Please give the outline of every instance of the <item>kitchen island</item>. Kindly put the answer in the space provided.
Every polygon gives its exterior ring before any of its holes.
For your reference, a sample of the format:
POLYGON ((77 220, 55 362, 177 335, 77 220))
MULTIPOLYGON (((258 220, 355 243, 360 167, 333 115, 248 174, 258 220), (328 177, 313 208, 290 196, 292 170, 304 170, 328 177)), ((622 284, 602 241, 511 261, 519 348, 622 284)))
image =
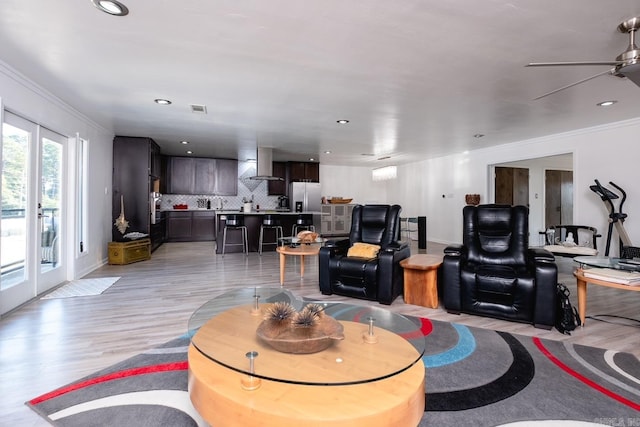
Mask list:
MULTIPOLYGON (((231 214, 244 216, 244 220, 248 235, 248 247, 249 252, 258 252, 259 246, 259 237, 262 220, 264 215, 278 215, 280 219, 283 230, 284 236, 289 236, 299 214, 311 214, 314 218, 314 224, 318 233, 320 229, 320 218, 321 212, 309 211, 300 213, 296 212, 271 210, 263 210, 247 212, 241 212, 237 210, 222 210, 216 212, 216 232, 220 239, 217 239, 216 251, 217 255, 222 253, 222 235, 226 222, 227 215, 231 214)), ((227 232, 227 244, 241 243, 240 232, 227 232)), ((275 229, 266 229, 264 239, 265 242, 275 242, 275 229)), ((228 245, 224 253, 242 252, 242 246, 230 246, 228 245)), ((275 251, 276 245, 264 245, 263 251, 275 251)))
MULTIPOLYGON (((249 252, 258 252, 260 227, 264 215, 278 215, 281 221, 284 236, 289 236, 293 225, 300 213, 295 212, 270 209, 262 210, 254 210, 250 212, 243 212, 238 209, 225 209, 223 210, 190 208, 192 209, 164 209, 163 214, 167 220, 167 242, 205 241, 217 241, 216 253, 222 253, 222 234, 226 221, 226 216, 230 214, 243 215, 248 233, 249 252)), ((240 232, 227 232, 227 244, 240 243, 240 232)), ((301 212, 305 214, 312 214, 314 218, 314 224, 318 233, 320 229, 320 220, 321 212, 301 212)), ((268 242, 275 241, 275 231, 267 228, 264 239, 268 242)), ((227 246, 225 253, 241 252, 241 246, 227 246)), ((263 251, 275 251, 275 245, 265 245, 263 251)))

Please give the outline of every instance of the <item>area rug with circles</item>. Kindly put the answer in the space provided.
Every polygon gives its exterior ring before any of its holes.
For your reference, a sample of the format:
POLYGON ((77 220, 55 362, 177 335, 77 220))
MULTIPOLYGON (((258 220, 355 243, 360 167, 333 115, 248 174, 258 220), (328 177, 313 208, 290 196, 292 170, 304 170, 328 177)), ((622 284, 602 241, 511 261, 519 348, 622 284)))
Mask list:
MULTIPOLYGON (((470 426, 605 425, 640 426, 640 361, 632 354, 506 333, 415 317, 411 317, 414 328, 400 333, 408 340, 426 339, 426 351, 422 359, 426 372, 426 407, 420 426, 470 426)), ((207 426, 190 403, 187 388, 187 353, 190 337, 186 335, 26 402, 35 411, 52 424, 58 426, 207 426)), ((341 320, 351 320, 357 317, 356 311, 341 313, 341 320)))

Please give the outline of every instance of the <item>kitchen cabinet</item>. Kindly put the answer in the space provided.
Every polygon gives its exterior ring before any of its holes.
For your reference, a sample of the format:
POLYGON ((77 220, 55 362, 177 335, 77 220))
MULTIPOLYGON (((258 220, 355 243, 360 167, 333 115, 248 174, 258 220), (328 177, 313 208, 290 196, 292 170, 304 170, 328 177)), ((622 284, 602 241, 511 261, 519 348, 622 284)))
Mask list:
POLYGON ((173 194, 192 194, 195 177, 193 163, 193 158, 179 157, 171 157, 169 161, 168 186, 168 193, 173 194))
POLYGON ((193 174, 194 178, 193 183, 193 188, 191 194, 204 195, 211 194, 215 194, 216 188, 216 160, 207 158, 193 158, 193 174))
POLYGON ((150 141, 150 170, 149 174, 154 178, 161 179, 163 176, 162 169, 162 157, 160 148, 154 141, 150 141))
MULTIPOLYGON (((154 162, 161 160, 160 148, 151 138, 141 137, 115 136, 113 143, 112 207, 111 221, 112 225, 112 241, 117 242, 123 242, 128 240, 122 235, 131 232, 137 232, 151 234, 150 201, 150 193, 152 189, 152 170, 161 176, 161 166, 159 171, 155 170, 154 162), (122 234, 112 223, 120 214, 123 201, 125 218, 130 226, 122 234)), ((151 247, 155 250, 162 242, 163 238, 156 233, 151 237, 151 247)))
POLYGON ((191 228, 192 232, 192 241, 212 241, 216 239, 215 232, 215 211, 197 211, 192 213, 192 224, 191 228))
POLYGON ((169 174, 168 193, 175 194, 214 195, 228 196, 237 195, 238 168, 237 164, 237 160, 227 159, 196 158, 180 157, 171 157, 169 161, 169 174))
POLYGON ((215 172, 215 195, 224 196, 235 196, 238 192, 238 161, 231 159, 216 159, 215 172))
POLYGON ((324 236, 343 236, 350 235, 352 212, 355 205, 351 204, 325 204, 321 206, 321 234, 324 236))
POLYGON ((198 241, 214 241, 216 237, 215 234, 215 211, 210 210, 204 211, 173 211, 165 212, 167 220, 167 240, 171 242, 198 241))
POLYGON ((278 177, 282 179, 281 181, 268 181, 268 195, 286 195, 288 186, 287 183, 287 162, 277 162, 273 161, 272 164, 272 172, 273 176, 278 177))
POLYGON ((190 211, 178 212, 171 211, 166 213, 167 229, 167 240, 171 242, 180 241, 191 241, 192 235, 192 214, 190 211))
POLYGON ((289 178, 290 182, 319 182, 319 163, 313 162, 289 162, 289 178))

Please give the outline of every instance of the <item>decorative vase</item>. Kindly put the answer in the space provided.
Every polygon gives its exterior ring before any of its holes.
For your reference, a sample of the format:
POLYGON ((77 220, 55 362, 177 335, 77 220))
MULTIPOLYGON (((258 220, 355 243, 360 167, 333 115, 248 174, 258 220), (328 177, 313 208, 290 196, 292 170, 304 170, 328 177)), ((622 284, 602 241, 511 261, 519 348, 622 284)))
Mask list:
POLYGON ((479 204, 480 202, 480 194, 466 194, 465 197, 465 202, 469 205, 473 205, 475 206, 479 204))

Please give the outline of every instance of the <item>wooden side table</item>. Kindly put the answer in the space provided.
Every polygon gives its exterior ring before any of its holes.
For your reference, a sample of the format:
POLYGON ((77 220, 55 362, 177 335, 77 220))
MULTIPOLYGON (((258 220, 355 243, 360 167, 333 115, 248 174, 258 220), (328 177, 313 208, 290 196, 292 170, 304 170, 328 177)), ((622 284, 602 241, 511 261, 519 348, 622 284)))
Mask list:
POLYGON ((305 256, 317 256, 321 246, 318 244, 302 244, 296 247, 286 246, 280 246, 275 249, 280 255, 280 283, 282 287, 284 284, 284 277, 286 262, 286 255, 295 256, 300 257, 300 276, 304 277, 305 256))
POLYGON ((437 270, 442 264, 443 256, 439 255, 423 254, 416 254, 399 262, 404 270, 404 301, 409 304, 419 305, 430 308, 438 308, 437 274, 437 270))

